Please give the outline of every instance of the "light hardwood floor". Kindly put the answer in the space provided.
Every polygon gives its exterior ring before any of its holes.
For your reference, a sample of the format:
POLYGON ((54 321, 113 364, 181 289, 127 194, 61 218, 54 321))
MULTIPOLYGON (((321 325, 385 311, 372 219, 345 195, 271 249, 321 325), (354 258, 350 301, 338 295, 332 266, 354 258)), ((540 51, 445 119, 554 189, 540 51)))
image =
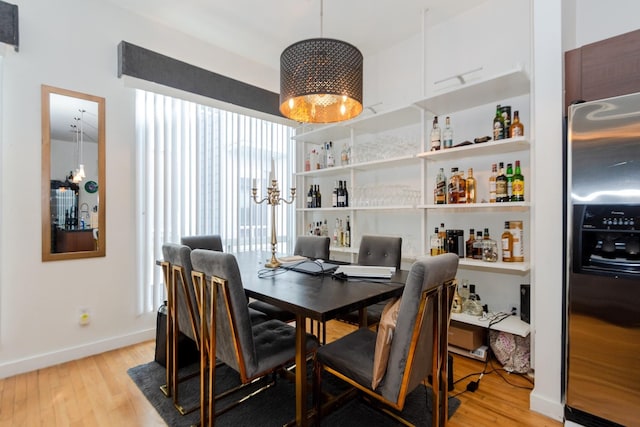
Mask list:
MULTIPOLYGON (((155 345, 153 341, 143 343, 28 373, 0 380, 0 427, 36 426, 57 427, 80 427, 103 426, 108 427, 165 426, 163 421, 126 373, 128 368, 153 360, 155 345)), ((478 390, 473 393, 467 392, 457 397, 463 402, 449 422, 450 427, 489 426, 559 426, 563 424, 528 410, 530 391, 510 385, 494 372, 482 378, 478 390)), ((485 364, 463 357, 454 356, 454 381, 474 372, 481 372, 485 364)), ((327 334, 328 342, 349 331, 353 328, 341 322, 333 321, 328 323, 327 334)), ((520 386, 531 387, 530 383, 515 375, 504 374, 509 381, 520 386)), ((468 381, 477 379, 477 375, 457 383, 453 395, 465 389, 468 381)))

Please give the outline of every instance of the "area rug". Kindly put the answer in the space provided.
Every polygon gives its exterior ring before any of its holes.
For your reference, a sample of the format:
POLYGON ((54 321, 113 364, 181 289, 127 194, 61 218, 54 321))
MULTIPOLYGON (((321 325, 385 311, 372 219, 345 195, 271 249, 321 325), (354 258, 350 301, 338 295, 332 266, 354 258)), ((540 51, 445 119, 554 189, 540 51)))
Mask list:
MULTIPOLYGON (((295 418, 295 385, 285 378, 279 377, 272 388, 255 396, 216 418, 216 426, 238 427, 243 426, 281 426, 295 418)), ((165 421, 169 427, 186 427, 199 423, 199 410, 183 416, 179 415, 172 403, 172 399, 165 396, 160 390, 160 386, 165 383, 165 368, 154 361, 128 369, 128 374, 165 421)), ((346 426, 350 427, 393 426, 400 425, 397 421, 375 409, 357 397, 323 418, 321 426, 346 426)), ((408 396, 401 416, 418 426, 431 426, 431 388, 420 386, 408 396)), ((188 408, 196 405, 199 401, 199 376, 195 376, 180 383, 179 395, 182 406, 188 408)), ((239 384, 239 375, 225 364, 216 369, 216 394, 239 384)), ((346 388, 345 383, 328 374, 323 380, 323 390, 335 394, 346 388)), ((228 402, 259 388, 265 382, 259 382, 225 400, 216 403, 216 409, 226 406, 228 402)), ((198 365, 194 364, 180 370, 180 377, 198 372, 198 365)), ((459 399, 449 398, 449 418, 460 405, 459 399)))

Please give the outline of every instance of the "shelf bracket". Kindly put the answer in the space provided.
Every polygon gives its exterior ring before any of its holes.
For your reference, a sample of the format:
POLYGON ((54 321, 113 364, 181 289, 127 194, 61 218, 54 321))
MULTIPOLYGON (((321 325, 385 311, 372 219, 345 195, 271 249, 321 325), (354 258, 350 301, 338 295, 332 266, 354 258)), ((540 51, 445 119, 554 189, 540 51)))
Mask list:
POLYGON ((458 79, 458 81, 462 84, 466 84, 466 79, 465 81, 464 76, 475 72, 480 71, 484 68, 482 66, 475 69, 470 70, 462 73, 450 76, 440 80, 434 82, 434 86, 444 82, 454 79, 458 79))

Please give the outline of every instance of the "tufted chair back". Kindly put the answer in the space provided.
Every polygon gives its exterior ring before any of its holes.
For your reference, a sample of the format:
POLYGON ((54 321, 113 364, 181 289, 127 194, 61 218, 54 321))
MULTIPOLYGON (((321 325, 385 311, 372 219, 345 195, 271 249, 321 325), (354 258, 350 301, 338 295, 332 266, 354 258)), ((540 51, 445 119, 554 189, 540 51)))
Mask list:
POLYGON ((359 248, 357 264, 361 265, 372 266, 382 266, 395 267, 400 270, 401 262, 402 237, 363 235, 361 241, 359 248))

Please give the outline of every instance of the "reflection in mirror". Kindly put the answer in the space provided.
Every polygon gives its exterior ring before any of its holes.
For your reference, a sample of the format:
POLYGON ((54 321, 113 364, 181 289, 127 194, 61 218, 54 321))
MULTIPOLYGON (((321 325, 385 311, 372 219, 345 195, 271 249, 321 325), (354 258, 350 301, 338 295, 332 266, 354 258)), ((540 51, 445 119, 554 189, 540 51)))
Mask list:
POLYGON ((104 153, 105 135, 105 98, 42 85, 42 261, 105 256, 105 157, 104 153))

